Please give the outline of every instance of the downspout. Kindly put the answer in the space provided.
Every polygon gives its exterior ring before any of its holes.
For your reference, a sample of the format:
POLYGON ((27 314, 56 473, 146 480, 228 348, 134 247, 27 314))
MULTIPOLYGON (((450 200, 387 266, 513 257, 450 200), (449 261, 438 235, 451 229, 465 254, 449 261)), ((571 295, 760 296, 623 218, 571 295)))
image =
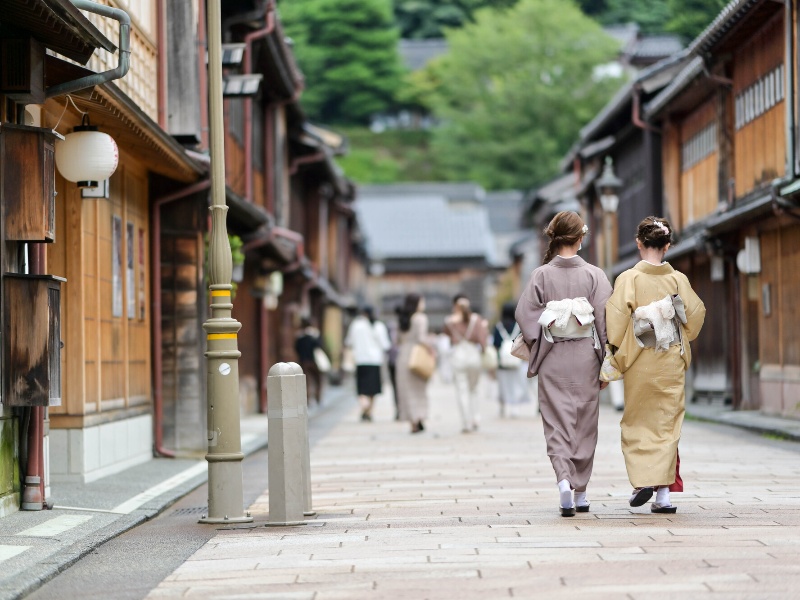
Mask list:
POLYGON ((210 179, 206 179, 155 200, 151 203, 151 238, 152 308, 151 322, 152 326, 153 364, 154 429, 155 433, 154 450, 158 456, 175 457, 175 451, 164 448, 163 441, 163 356, 161 322, 162 318, 161 291, 161 234, 160 209, 165 204, 188 197, 193 194, 209 189, 211 184, 210 179))
POLYGON ((633 124, 638 128, 656 133, 661 133, 660 129, 655 127, 641 119, 640 110, 641 112, 641 87, 637 85, 633 87, 632 100, 632 115, 631 119, 633 124))
MULTIPOLYGON (((244 129, 245 146, 244 150, 245 172, 245 197, 248 202, 253 202, 253 172, 252 163, 254 131, 252 126, 253 116, 253 97, 249 96, 244 99, 244 129)), ((274 3, 270 1, 265 8, 266 25, 261 29, 247 34, 244 39, 246 45, 244 57, 244 74, 249 74, 253 72, 253 42, 270 34, 275 28, 274 3)))
POLYGON ((130 33, 131 21, 127 13, 119 9, 100 4, 89 0, 72 0, 73 4, 79 9, 116 20, 120 23, 118 50, 119 54, 117 67, 101 73, 97 73, 47 88, 46 97, 49 98, 96 86, 113 80, 122 78, 128 72, 130 64, 130 33))
MULTIPOLYGON (((207 50, 205 16, 206 12, 206 5, 205 0, 199 0, 198 11, 198 27, 197 40, 198 51, 197 53, 198 61, 200 97, 203 99, 208 99, 208 90, 206 56, 207 50)), ((205 148, 209 148, 209 125, 208 102, 202 99, 200 103, 201 137, 201 147, 205 148)))
POLYGON ((163 130, 167 131, 167 72, 168 64, 167 59, 166 36, 166 24, 164 0, 156 0, 157 30, 157 108, 158 124, 163 130))
POLYGON ((792 1, 787 0, 785 4, 786 50, 785 48, 786 64, 785 71, 788 75, 788 81, 785 86, 786 94, 786 149, 787 154, 785 175, 793 180, 798 166, 795 154, 795 125, 796 111, 794 82, 795 84, 795 55, 793 28, 794 24, 792 1))
MULTIPOLYGON (((32 406, 30 410, 30 423, 28 428, 27 451, 27 462, 22 495, 21 510, 41 511, 45 506, 44 481, 44 414, 45 408, 41 406, 32 406)), ((43 243, 28 243, 29 265, 28 272, 33 275, 41 275, 46 273, 46 250, 43 243)))

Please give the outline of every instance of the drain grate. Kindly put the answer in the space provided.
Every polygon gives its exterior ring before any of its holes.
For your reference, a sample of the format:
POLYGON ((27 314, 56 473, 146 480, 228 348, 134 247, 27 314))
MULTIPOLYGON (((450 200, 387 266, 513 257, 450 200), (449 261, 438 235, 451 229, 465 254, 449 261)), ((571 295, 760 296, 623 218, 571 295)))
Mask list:
POLYGON ((172 512, 171 516, 203 515, 207 513, 209 509, 205 506, 200 507, 190 507, 178 509, 172 512))

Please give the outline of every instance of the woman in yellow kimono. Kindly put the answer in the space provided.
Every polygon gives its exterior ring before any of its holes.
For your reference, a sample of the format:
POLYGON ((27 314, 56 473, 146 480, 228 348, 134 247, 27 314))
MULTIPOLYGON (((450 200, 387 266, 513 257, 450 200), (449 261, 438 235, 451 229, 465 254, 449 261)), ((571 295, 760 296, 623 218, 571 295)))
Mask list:
POLYGON ((606 306, 606 323, 608 342, 615 351, 610 363, 624 374, 625 404, 621 425, 622 448, 629 478, 634 490, 629 502, 634 507, 643 506, 656 492, 656 499, 650 510, 656 513, 674 513, 678 509, 670 503, 669 491, 684 491, 679 472, 678 444, 685 410, 685 373, 691 361, 690 341, 696 338, 703 324, 705 313, 705 306, 692 288, 686 276, 663 261, 671 242, 672 227, 664 218, 648 217, 638 225, 636 240, 642 261, 617 277, 613 293, 606 306))

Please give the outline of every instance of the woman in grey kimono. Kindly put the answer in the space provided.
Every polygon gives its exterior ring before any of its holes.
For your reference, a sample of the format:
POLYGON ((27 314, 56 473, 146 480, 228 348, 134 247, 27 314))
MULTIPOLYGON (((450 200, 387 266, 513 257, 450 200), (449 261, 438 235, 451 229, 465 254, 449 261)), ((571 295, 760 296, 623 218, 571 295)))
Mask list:
POLYGON ((516 318, 526 343, 532 348, 527 377, 538 376, 540 408, 548 452, 558 483, 561 515, 566 517, 589 510, 586 488, 591 476, 597 439, 599 390, 605 387, 598 379, 606 339, 605 324, 605 304, 612 292, 611 285, 602 270, 586 262, 577 255, 588 229, 579 215, 570 211, 562 211, 553 218, 545 230, 549 243, 542 266, 535 269, 516 309, 516 318))
POLYGON ((409 421, 411 425, 411 433, 418 433, 424 430, 424 422, 428 414, 427 381, 412 373, 409 367, 411 352, 415 344, 420 343, 428 345, 428 319, 424 312, 425 306, 424 299, 416 294, 408 294, 405 298, 403 306, 398 310, 399 332, 399 341, 396 368, 396 389, 400 419, 409 421))

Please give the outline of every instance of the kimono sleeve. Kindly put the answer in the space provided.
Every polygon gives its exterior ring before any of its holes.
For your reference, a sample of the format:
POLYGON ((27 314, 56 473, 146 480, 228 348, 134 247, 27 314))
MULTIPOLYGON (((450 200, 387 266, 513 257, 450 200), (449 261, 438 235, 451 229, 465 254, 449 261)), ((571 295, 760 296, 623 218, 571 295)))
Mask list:
POLYGON ((632 307, 635 296, 635 291, 633 286, 634 278, 626 271, 618 277, 612 293, 606 304, 605 311, 605 324, 608 343, 616 347, 621 347, 626 334, 631 323, 632 307))
POLYGON ((540 272, 537 268, 533 273, 530 280, 518 302, 515 313, 515 317, 525 340, 530 345, 535 344, 541 337, 541 326, 538 321, 547 304, 543 301, 542 284, 542 279, 540 276, 540 272))
POLYGON ((597 282, 590 301, 594 310, 595 322, 595 326, 600 342, 600 351, 601 353, 607 340, 606 325, 606 306, 613 290, 605 274, 598 269, 597 282))
POLYGON ((702 301, 692 288, 685 274, 679 273, 678 282, 678 291, 684 303, 686 314, 687 322, 684 326, 684 331, 689 342, 696 339, 703 325, 706 311, 704 303, 702 301))

